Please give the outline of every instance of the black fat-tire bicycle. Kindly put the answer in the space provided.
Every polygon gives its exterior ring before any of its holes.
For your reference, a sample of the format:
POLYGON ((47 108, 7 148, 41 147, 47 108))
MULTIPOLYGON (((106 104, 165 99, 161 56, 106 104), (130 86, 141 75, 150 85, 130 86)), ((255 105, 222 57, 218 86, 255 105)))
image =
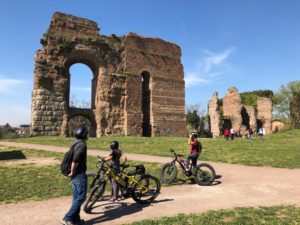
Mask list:
POLYGON ((214 182, 216 174, 214 168, 210 165, 206 163, 201 163, 197 165, 191 164, 191 167, 188 172, 185 171, 186 165, 186 161, 183 155, 178 154, 172 149, 169 150, 174 154, 172 161, 167 163, 162 166, 160 174, 160 178, 161 182, 165 184, 169 184, 173 183, 176 179, 178 174, 178 170, 176 165, 176 161, 178 163, 183 172, 186 176, 194 178, 195 181, 200 185, 210 185, 214 182))
POLYGON ((85 201, 83 205, 83 210, 88 213, 92 208, 97 201, 101 201, 104 193, 106 185, 108 181, 109 177, 113 177, 117 181, 120 186, 121 193, 124 198, 132 197, 135 202, 142 204, 146 204, 150 203, 157 197, 160 192, 160 187, 161 187, 159 179, 149 174, 145 174, 145 167, 142 165, 131 166, 135 168, 135 169, 126 173, 124 170, 130 166, 128 165, 123 165, 120 172, 117 172, 112 168, 104 161, 100 159, 99 164, 98 171, 95 173, 87 173, 88 178, 92 178, 91 183, 88 188, 89 190, 85 201))

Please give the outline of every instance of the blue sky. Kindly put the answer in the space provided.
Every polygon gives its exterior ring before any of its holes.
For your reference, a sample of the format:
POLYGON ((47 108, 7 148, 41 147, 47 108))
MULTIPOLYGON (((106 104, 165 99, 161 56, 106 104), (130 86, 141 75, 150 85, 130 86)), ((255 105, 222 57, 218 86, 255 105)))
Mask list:
MULTIPOLYGON (((186 105, 199 104, 206 109, 208 101, 215 91, 219 91, 219 97, 223 97, 229 87, 236 86, 240 92, 264 89, 278 90, 280 86, 294 80, 299 80, 300 70, 300 1, 296 0, 208 0, 146 0, 94 0, 41 0, 0 0, 0 125, 8 122, 15 126, 30 122, 31 93, 33 88, 33 80, 34 58, 35 51, 41 48, 39 41, 48 28, 53 13, 58 11, 90 19, 98 23, 101 34, 108 35, 112 34, 123 35, 129 32, 135 32, 144 36, 157 37, 178 44, 182 50, 182 61, 184 68, 186 84, 186 105)), ((85 99, 89 97, 90 80, 92 76, 90 70, 83 65, 75 65, 70 69, 73 76, 71 89, 78 95, 85 99)))

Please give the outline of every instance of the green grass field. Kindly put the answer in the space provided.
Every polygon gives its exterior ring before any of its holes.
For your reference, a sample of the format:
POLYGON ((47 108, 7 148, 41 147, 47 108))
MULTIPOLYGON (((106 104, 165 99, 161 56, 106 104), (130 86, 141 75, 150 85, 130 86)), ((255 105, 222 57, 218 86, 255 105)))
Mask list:
MULTIPOLYGON (((45 166, 37 166, 32 164, 14 165, 7 166, 2 163, 0 165, 0 182, 1 186, 0 191, 0 203, 15 202, 26 200, 41 200, 55 197, 71 195, 71 185, 70 180, 62 175, 60 171, 59 164, 45 166)), ((3 147, 0 146, 0 163, 12 158, 17 159, 35 157, 52 157, 61 161, 63 157, 62 153, 49 152, 36 150, 28 150, 3 147)), ((144 163, 147 172, 159 178, 161 164, 151 163, 144 163)), ((94 172, 98 169, 96 167, 97 157, 88 157, 87 167, 88 165, 88 171, 94 172)), ((141 162, 129 161, 128 164, 133 165, 141 164, 141 162)), ((110 185, 108 182, 107 190, 110 190, 110 185)), ((177 178, 184 178, 182 175, 177 178)), ((186 182, 190 182, 187 179, 186 182)), ((178 183, 181 182, 179 179, 178 183)))
POLYGON ((159 220, 146 220, 138 222, 131 223, 130 225, 183 225, 181 224, 190 225, 201 225, 199 224, 208 225, 295 225, 300 224, 300 208, 293 206, 276 206, 274 207, 245 208, 236 208, 228 210, 209 211, 205 213, 198 214, 194 214, 186 215, 180 214, 174 217, 165 217, 159 220))
MULTIPOLYGON (((203 145, 203 151, 200 157, 200 160, 239 164, 254 166, 267 166, 285 168, 300 168, 300 130, 295 130, 291 131, 281 132, 274 134, 265 136, 262 140, 257 138, 252 140, 244 139, 236 139, 232 141, 227 141, 222 138, 212 139, 200 139, 203 145)), ((152 138, 140 137, 108 136, 110 137, 92 138, 88 139, 88 147, 91 149, 108 150, 110 142, 113 140, 119 140, 121 149, 128 153, 134 153, 147 154, 161 156, 172 156, 168 149, 172 148, 183 154, 188 152, 187 138, 179 137, 158 137, 152 138)), ((30 138, 26 138, 12 139, 11 141, 31 143, 64 146, 70 146, 73 139, 71 138, 57 137, 34 137, 30 138)))

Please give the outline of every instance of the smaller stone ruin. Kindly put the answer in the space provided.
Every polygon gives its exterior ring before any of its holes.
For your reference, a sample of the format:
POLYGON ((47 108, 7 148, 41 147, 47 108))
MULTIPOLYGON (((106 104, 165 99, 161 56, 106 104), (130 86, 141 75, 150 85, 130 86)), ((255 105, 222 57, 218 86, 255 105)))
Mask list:
POLYGON ((231 87, 233 88, 229 88, 227 93, 224 97, 222 103, 218 98, 218 94, 216 91, 208 104, 208 112, 210 120, 210 131, 213 137, 220 137, 223 133, 226 128, 233 128, 235 132, 239 131, 243 135, 247 135, 251 130, 255 135, 260 127, 265 127, 265 133, 268 134, 272 132, 272 108, 273 106, 271 98, 262 97, 258 97, 256 104, 256 106, 252 106, 244 105, 240 95, 235 87, 231 87))

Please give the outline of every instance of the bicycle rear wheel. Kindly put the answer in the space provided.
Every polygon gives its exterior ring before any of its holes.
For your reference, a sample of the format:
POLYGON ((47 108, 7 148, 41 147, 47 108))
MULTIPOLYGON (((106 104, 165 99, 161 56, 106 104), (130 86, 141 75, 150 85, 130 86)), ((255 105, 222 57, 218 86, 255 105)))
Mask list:
POLYGON ((160 174, 160 179, 162 183, 166 184, 170 184, 174 182, 177 176, 178 172, 177 168, 175 164, 170 162, 165 164, 164 164, 161 169, 160 174))
POLYGON ((83 209, 86 213, 90 212, 95 203, 103 196, 105 190, 106 182, 104 181, 100 181, 98 185, 94 186, 88 194, 84 203, 83 204, 83 209))
POLYGON ((206 163, 201 163, 196 166, 193 173, 195 180, 199 185, 208 185, 212 184, 215 179, 215 172, 214 168, 210 165, 206 163))
POLYGON ((138 180, 138 182, 133 185, 131 192, 132 197, 137 203, 146 204, 151 202, 157 197, 160 192, 160 183, 159 179, 153 176, 149 175, 145 175, 138 180))

